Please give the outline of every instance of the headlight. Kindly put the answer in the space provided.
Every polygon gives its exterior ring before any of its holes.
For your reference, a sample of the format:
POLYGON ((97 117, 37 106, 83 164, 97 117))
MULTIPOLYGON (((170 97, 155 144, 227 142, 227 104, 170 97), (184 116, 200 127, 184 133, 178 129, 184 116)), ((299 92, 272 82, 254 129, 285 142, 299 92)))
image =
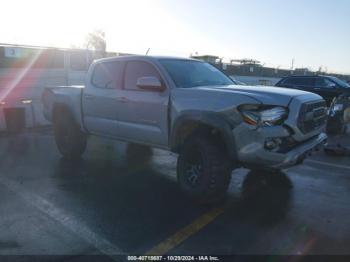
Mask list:
POLYGON ((333 117, 338 113, 336 112, 340 112, 344 109, 343 104, 336 104, 332 106, 331 107, 328 112, 328 114, 332 117, 333 117))
POLYGON ((343 104, 335 104, 333 108, 332 107, 333 111, 342 111, 343 109, 343 104))
POLYGON ((271 106, 251 105, 242 105, 239 109, 242 115, 244 122, 250 125, 257 126, 257 127, 264 126, 270 126, 281 125, 288 116, 288 109, 278 106, 271 106))

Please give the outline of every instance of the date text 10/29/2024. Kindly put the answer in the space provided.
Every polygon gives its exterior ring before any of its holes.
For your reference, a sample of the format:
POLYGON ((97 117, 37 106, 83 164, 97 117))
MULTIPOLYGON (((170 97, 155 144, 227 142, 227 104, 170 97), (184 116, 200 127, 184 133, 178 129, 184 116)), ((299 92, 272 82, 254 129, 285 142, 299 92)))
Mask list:
POLYGON ((168 255, 170 256, 129 256, 127 257, 128 261, 217 261, 221 260, 217 257, 215 256, 208 256, 204 255, 198 256, 174 256, 168 255))

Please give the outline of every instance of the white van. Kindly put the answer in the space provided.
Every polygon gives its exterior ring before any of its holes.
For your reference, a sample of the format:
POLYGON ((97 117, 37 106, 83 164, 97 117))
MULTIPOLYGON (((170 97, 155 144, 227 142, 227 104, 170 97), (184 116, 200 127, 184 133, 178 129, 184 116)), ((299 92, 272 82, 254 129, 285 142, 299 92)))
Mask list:
POLYGON ((76 49, 64 49, 24 46, 5 45, 0 45, 0 131, 6 130, 11 131, 20 130, 24 128, 48 124, 42 114, 41 95, 44 87, 67 85, 80 85, 85 83, 85 79, 88 67, 94 58, 101 58, 97 54, 90 50, 76 49))

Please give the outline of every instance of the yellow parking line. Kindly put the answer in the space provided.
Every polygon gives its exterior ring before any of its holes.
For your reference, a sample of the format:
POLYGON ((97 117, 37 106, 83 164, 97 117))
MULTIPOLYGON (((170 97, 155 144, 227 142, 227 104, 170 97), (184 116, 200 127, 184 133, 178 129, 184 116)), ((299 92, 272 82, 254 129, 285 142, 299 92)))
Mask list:
POLYGON ((190 237, 199 231, 214 220, 220 215, 224 212, 225 209, 223 205, 222 207, 213 208, 213 209, 199 217, 190 224, 181 229, 167 239, 148 251, 145 255, 164 255, 170 250, 177 246, 190 237))

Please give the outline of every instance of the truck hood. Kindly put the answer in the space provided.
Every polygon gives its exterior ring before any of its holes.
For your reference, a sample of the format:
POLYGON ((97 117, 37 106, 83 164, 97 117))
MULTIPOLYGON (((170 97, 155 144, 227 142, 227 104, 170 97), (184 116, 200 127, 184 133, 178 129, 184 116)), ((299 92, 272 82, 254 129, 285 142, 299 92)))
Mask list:
MULTIPOLYGON (((284 88, 273 87, 267 86, 249 86, 232 85, 228 86, 205 86, 201 87, 189 88, 190 89, 194 89, 203 92, 221 92, 227 95, 234 95, 236 94, 245 95, 256 100, 261 103, 271 105, 288 106, 292 99, 299 96, 308 95, 314 95, 312 93, 299 90, 284 88)), ((316 96, 315 94, 316 99, 319 98, 317 94, 316 96)))

